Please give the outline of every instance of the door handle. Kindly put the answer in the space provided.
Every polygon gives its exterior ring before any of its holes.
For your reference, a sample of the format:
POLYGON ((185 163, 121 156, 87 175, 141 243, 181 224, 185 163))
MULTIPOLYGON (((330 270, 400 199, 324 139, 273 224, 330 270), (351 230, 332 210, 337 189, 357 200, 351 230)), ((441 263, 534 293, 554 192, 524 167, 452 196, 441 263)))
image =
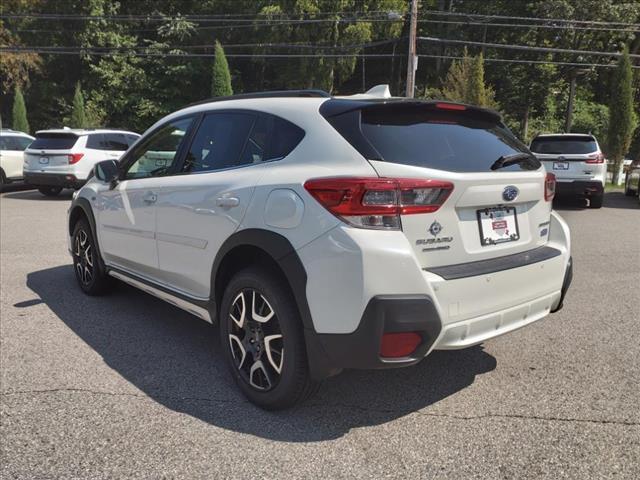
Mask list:
POLYGON ((152 204, 156 202, 157 200, 157 196, 155 193, 151 192, 147 192, 143 197, 143 201, 148 204, 152 204))
POLYGON ((240 204, 240 200, 235 197, 231 197, 223 196, 217 198, 216 201, 217 206, 229 208, 238 206, 240 204))

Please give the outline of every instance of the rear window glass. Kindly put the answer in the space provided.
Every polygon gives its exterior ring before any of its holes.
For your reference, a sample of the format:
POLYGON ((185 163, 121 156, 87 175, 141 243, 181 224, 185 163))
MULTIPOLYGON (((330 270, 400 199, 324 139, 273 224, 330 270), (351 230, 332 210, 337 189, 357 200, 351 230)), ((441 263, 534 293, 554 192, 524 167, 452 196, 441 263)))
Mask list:
MULTIPOLYGON (((378 152, 384 161, 401 164, 458 172, 476 172, 489 171, 494 163, 501 157, 529 151, 526 147, 505 127, 486 115, 474 112, 439 111, 422 105, 412 106, 388 106, 372 107, 362 110, 361 125, 362 133, 378 152)), ((540 167, 539 161, 533 159, 525 162, 504 167, 501 171, 518 170, 534 170, 540 167)))
POLYGON ((597 151, 597 145, 595 140, 591 137, 562 136, 564 137, 540 137, 533 140, 530 148, 534 153, 549 154, 585 154, 592 153, 597 151))
POLYGON ((78 138, 78 136, 74 134, 60 133, 42 133, 40 134, 36 134, 36 138, 30 146, 29 149, 48 150, 64 150, 71 149, 75 144, 78 138))

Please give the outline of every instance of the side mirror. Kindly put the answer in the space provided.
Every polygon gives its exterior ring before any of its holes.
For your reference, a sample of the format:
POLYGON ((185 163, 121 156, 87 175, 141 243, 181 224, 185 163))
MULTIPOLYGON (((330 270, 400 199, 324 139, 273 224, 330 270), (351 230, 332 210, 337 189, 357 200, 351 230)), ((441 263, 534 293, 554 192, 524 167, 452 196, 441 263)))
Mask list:
POLYGON ((117 185, 119 178, 119 165, 117 161, 113 160, 105 160, 98 163, 94 166, 94 174, 96 178, 103 183, 106 183, 110 185, 110 189, 112 189, 117 185))

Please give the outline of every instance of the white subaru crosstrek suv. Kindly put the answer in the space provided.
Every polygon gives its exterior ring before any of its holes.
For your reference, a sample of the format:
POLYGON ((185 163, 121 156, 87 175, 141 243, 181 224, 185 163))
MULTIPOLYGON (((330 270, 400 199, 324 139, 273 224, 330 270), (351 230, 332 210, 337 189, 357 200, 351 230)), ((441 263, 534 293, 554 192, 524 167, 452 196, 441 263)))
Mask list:
POLYGON ((111 159, 118 160, 122 155, 141 135, 133 132, 109 129, 70 129, 67 128, 37 131, 35 140, 25 152, 23 170, 24 177, 26 182, 37 187, 40 192, 48 197, 58 195, 63 188, 79 188, 85 183, 95 164, 101 161, 111 159))
POLYGON ((8 183, 19 181, 23 179, 23 151, 33 142, 34 138, 26 133, 9 129, 0 129, 0 190, 8 183))
POLYGON ((435 349, 464 349, 532 323, 560 309, 571 280, 570 236, 567 224, 551 209, 555 182, 528 149, 509 132, 495 112, 461 104, 374 96, 334 97, 315 90, 240 95, 194 105, 169 115, 153 125, 119 163, 111 161, 96 164, 94 177, 74 195, 68 218, 69 247, 79 287, 89 295, 103 293, 112 278, 122 280, 219 326, 222 351, 238 386, 253 403, 271 409, 287 407, 309 396, 322 380, 346 368, 371 369, 414 365, 435 349), (168 161, 158 168, 148 163, 160 150, 168 161), (166 152, 173 138, 171 158, 166 152))
POLYGON ((530 149, 543 164, 548 172, 552 172, 556 177, 556 192, 558 196, 570 196, 589 199, 589 208, 602 208, 607 170, 605 158, 595 137, 589 134, 582 134, 568 133, 566 134, 544 134, 536 136, 531 142, 530 149))

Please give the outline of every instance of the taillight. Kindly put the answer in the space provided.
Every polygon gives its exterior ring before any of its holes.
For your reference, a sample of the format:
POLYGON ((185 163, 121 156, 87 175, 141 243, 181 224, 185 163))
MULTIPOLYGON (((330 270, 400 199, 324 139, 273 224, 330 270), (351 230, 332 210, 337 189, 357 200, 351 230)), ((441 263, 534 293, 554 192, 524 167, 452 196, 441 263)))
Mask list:
POLYGON ((547 173, 545 180, 545 190, 544 195, 545 201, 550 201, 554 198, 556 186, 556 179, 555 175, 551 173, 547 173))
POLYGON ((401 229, 400 215, 436 212, 446 200, 453 189, 453 184, 445 181, 412 179, 343 177, 313 179, 306 182, 304 186, 319 203, 332 213, 351 225, 362 228, 401 229))
POLYGON ((588 159, 584 161, 586 162, 584 163, 593 164, 601 164, 605 162, 604 155, 601 153, 596 153, 598 154, 589 155, 588 159))
POLYGON ((73 154, 70 154, 66 157, 68 157, 68 162, 70 165, 76 163, 82 159, 84 155, 83 153, 77 153, 73 154))

